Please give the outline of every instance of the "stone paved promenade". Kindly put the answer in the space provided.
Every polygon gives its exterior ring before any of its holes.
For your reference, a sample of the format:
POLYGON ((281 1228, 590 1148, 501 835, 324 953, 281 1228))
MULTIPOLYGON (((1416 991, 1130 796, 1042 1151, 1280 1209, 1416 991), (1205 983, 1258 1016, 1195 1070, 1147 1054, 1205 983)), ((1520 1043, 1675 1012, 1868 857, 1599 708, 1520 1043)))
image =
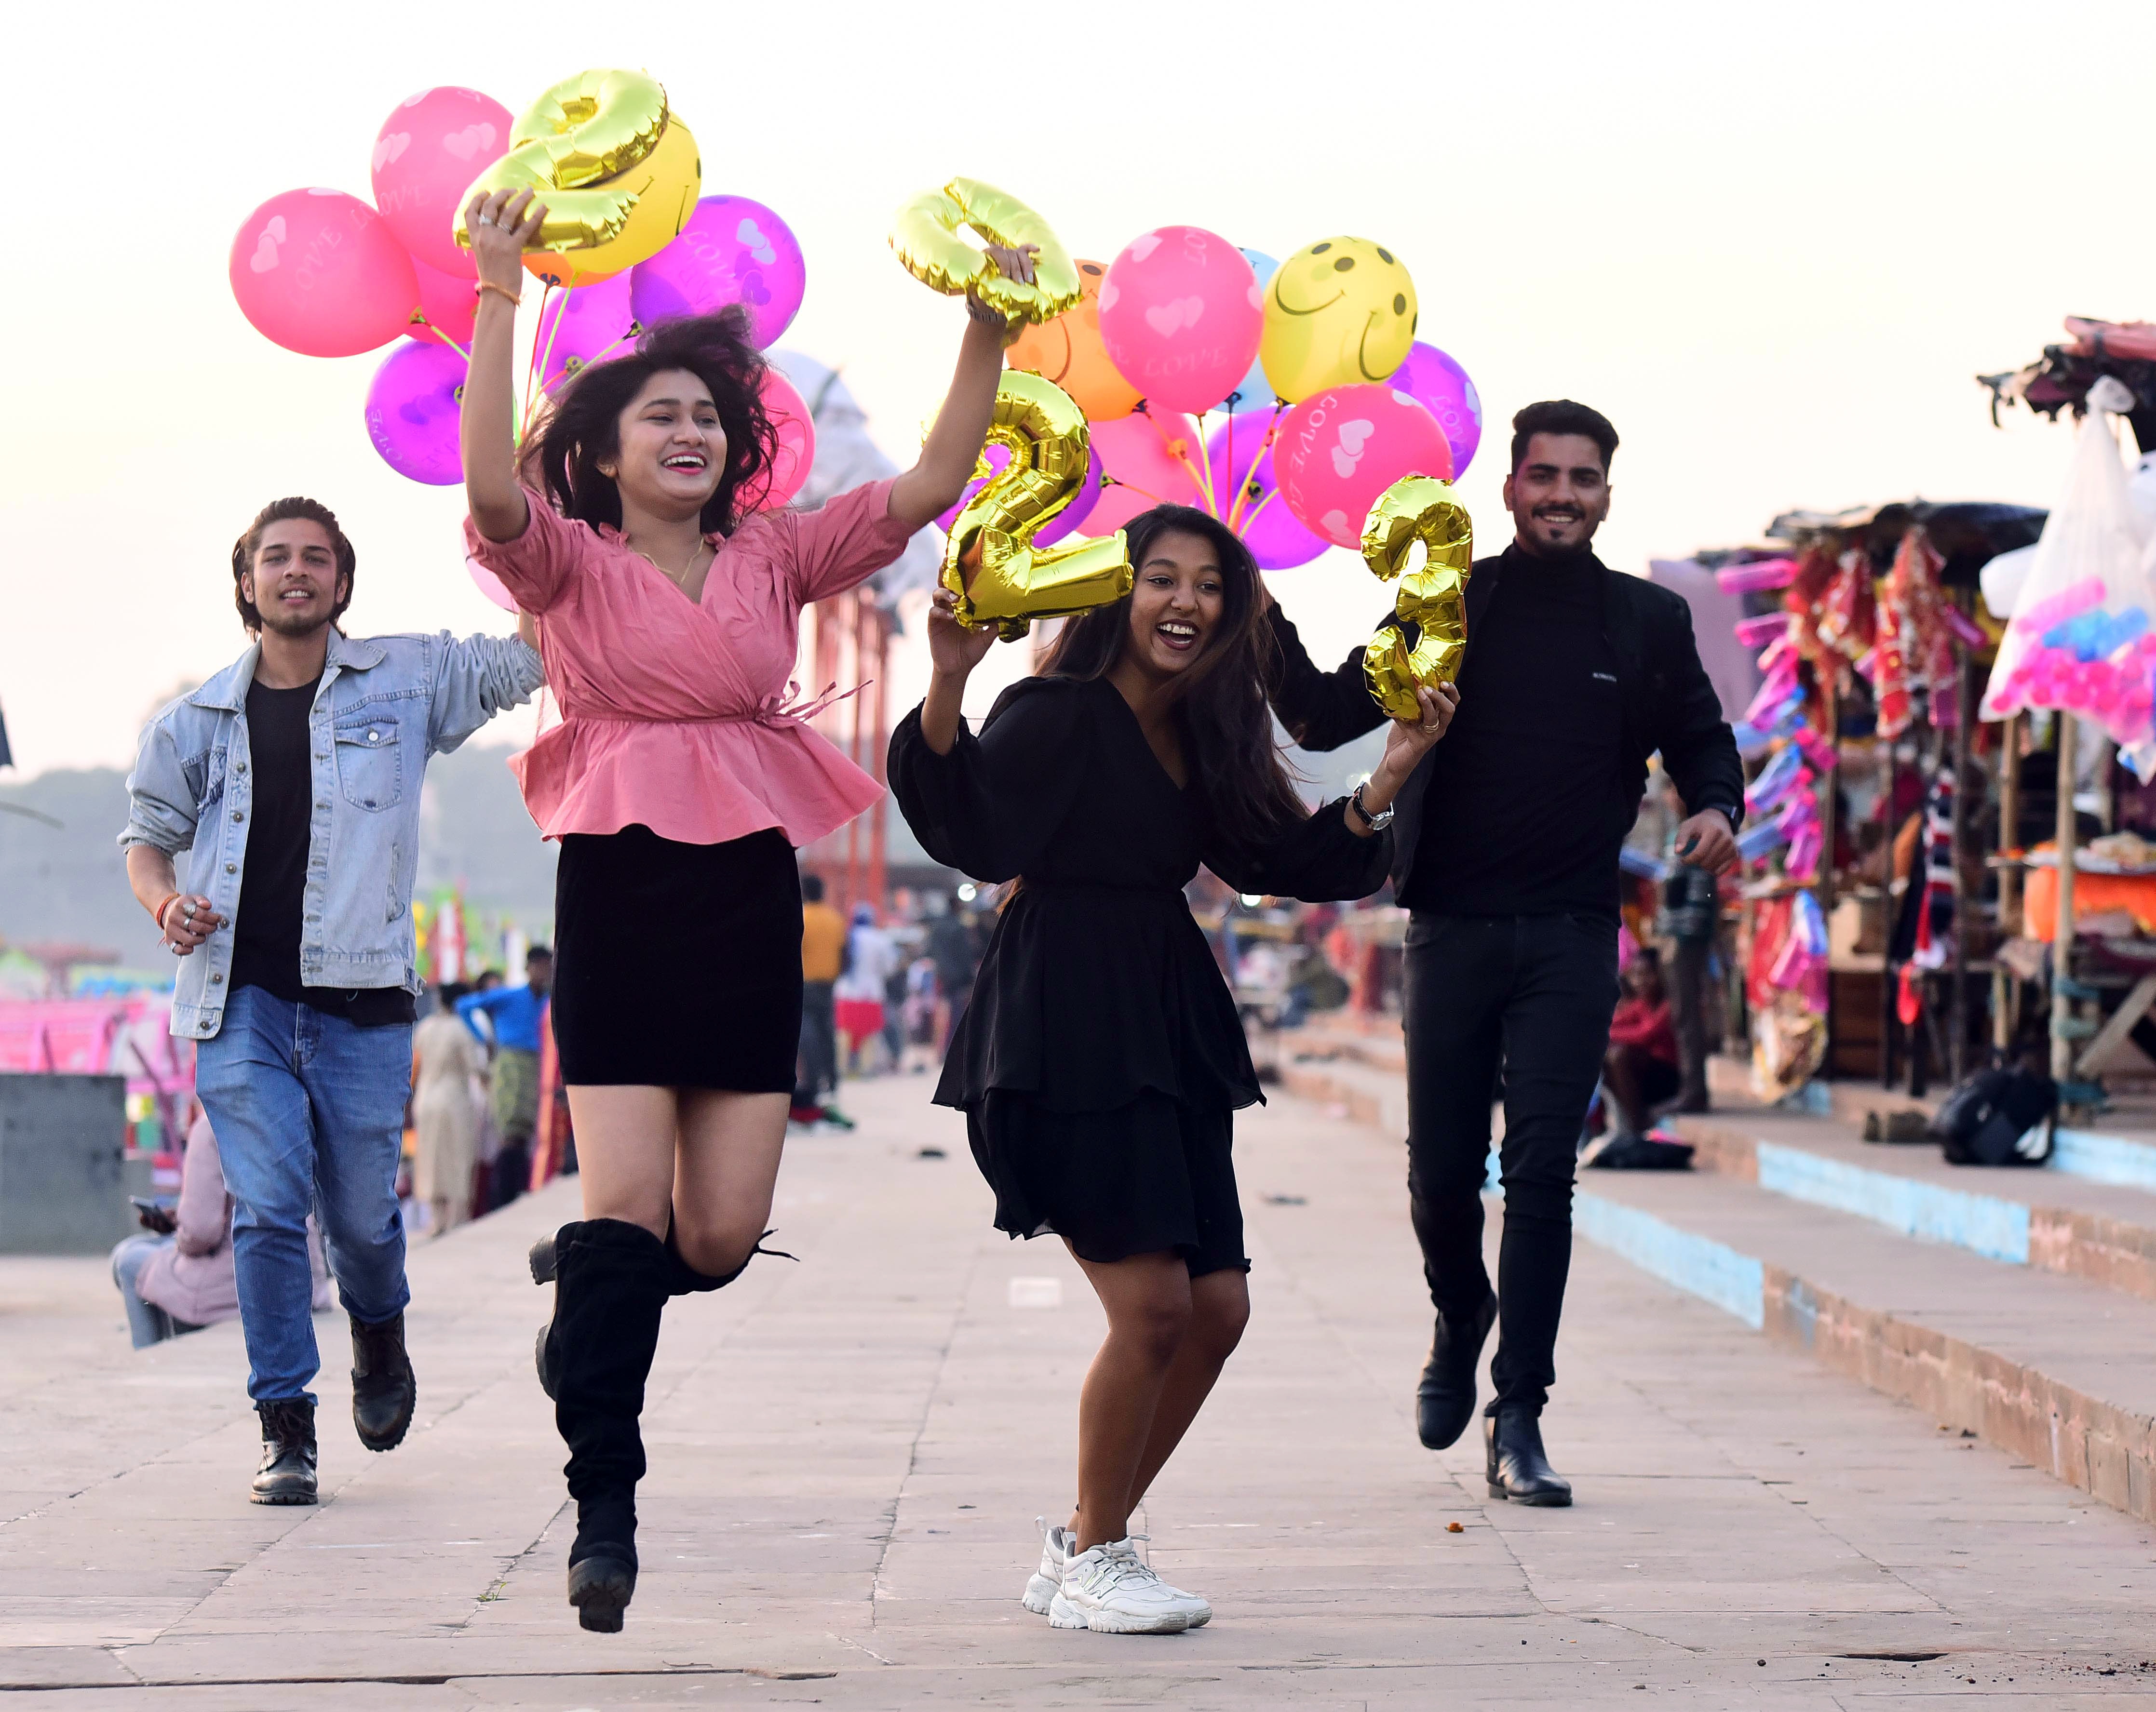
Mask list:
POLYGON ((341 1318, 318 1321, 325 1337, 323 1505, 280 1511, 244 1502, 256 1442, 236 1325, 134 1355, 98 1262, 0 1260, 0 1681, 5 1707, 178 1709, 1075 1706, 1255 1707, 1904 1704, 1958 1695, 2056 1709, 2156 1687, 2156 1530, 1759 1337, 1585 1243, 1577 1253, 1548 1443, 1579 1493, 1572 1510, 1521 1510, 1486 1500, 1475 1448, 1430 1455, 1413 1438, 1410 1394, 1428 1331, 1395 1144, 1286 1096, 1239 1130, 1256 1313, 1245 1349, 1143 1518, 1159 1565, 1219 1609, 1204 1632, 1168 1639, 1056 1633, 1016 1602, 1036 1549, 1032 1518, 1068 1504, 1074 1394, 1101 1321, 1060 1250, 997 1236, 958 1124, 915 1080, 859 1089, 860 1133, 791 1147, 774 1222, 802 1264, 759 1259, 737 1288, 671 1309, 652 1386, 641 1583, 622 1636, 584 1635, 563 1602, 562 1456, 528 1355, 544 1298, 524 1279, 521 1253, 536 1233, 576 1211, 571 1184, 414 1253, 419 1420, 398 1453, 368 1458, 348 1431, 341 1318))

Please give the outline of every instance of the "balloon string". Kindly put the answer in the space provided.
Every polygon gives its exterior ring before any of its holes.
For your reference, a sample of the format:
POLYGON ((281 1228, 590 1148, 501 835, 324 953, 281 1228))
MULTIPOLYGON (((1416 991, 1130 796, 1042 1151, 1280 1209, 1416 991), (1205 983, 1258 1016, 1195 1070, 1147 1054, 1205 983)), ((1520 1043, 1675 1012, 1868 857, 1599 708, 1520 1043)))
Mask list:
POLYGON ((459 344, 441 328, 421 314, 417 318, 418 324, 427 327, 450 348, 455 351, 469 364, 470 361, 470 352, 468 348, 459 344))
MULTIPOLYGON (((1253 458, 1250 474, 1240 486, 1229 521, 1229 528, 1239 534, 1254 520, 1257 511, 1271 495, 1268 493, 1257 506, 1245 512, 1244 509, 1252 496, 1255 484, 1250 478, 1255 473, 1257 463, 1270 448, 1276 436, 1279 416, 1283 407, 1276 407, 1272 422, 1268 424, 1259 452, 1253 458)), ((1229 468, 1234 470, 1231 439, 1229 468)), ((1232 435, 1232 416, 1229 430, 1232 435)))
POLYGON ((1249 511, 1242 515, 1239 522, 1231 525, 1240 536, 1245 529, 1251 525, 1266 505, 1278 496, 1279 490, 1276 488, 1265 495, 1249 511))

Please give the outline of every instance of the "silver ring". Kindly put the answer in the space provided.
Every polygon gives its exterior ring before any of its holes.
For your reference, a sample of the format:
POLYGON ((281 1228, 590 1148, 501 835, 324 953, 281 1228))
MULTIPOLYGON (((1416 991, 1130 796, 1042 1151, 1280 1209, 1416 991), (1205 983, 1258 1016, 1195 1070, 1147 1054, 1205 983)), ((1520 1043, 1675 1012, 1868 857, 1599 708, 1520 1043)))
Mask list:
POLYGON ((187 900, 182 901, 182 915, 192 922, 198 911, 198 906, 194 900, 187 900))
POLYGON ((475 223, 484 226, 492 226, 495 223, 492 218, 483 213, 476 218, 475 223))

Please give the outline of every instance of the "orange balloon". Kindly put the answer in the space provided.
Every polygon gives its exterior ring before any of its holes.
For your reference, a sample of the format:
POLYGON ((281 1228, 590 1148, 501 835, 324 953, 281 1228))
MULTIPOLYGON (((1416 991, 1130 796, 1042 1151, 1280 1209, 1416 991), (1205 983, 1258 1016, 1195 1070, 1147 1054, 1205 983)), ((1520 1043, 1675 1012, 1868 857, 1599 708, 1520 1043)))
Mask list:
POLYGON ((1066 392, 1092 423, 1127 417, 1143 395, 1122 376, 1106 354, 1100 330, 1098 293, 1107 270, 1106 264, 1081 259, 1075 262, 1083 292, 1080 305, 1045 323, 1029 325, 1006 351, 1006 362, 1010 368, 1038 373, 1066 392))

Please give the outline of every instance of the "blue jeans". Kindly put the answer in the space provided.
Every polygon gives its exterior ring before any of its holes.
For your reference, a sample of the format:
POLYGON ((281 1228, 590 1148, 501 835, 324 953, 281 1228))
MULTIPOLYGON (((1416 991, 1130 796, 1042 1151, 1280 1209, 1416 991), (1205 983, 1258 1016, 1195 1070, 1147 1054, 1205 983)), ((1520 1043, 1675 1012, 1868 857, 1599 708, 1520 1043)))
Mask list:
POLYGON ((200 1327, 177 1320, 165 1310, 146 1300, 139 1293, 136 1282, 142 1269, 154 1254, 175 1243, 173 1236, 142 1233, 124 1238, 111 1253, 111 1269, 128 1320, 133 1348, 141 1349, 200 1327))
POLYGON ((346 1312, 362 1323, 376 1324, 400 1314, 408 1304, 403 1222, 395 1192, 410 1073, 413 1030, 408 1025, 365 1028, 247 986, 229 996, 219 1033, 198 1045, 196 1089, 217 1136, 228 1190, 235 1203, 233 1233, 237 1289, 250 1371, 249 1396, 258 1402, 303 1397, 320 1365, 311 1315, 312 1283, 305 1224, 311 1210, 318 1210, 330 1267, 346 1312))

